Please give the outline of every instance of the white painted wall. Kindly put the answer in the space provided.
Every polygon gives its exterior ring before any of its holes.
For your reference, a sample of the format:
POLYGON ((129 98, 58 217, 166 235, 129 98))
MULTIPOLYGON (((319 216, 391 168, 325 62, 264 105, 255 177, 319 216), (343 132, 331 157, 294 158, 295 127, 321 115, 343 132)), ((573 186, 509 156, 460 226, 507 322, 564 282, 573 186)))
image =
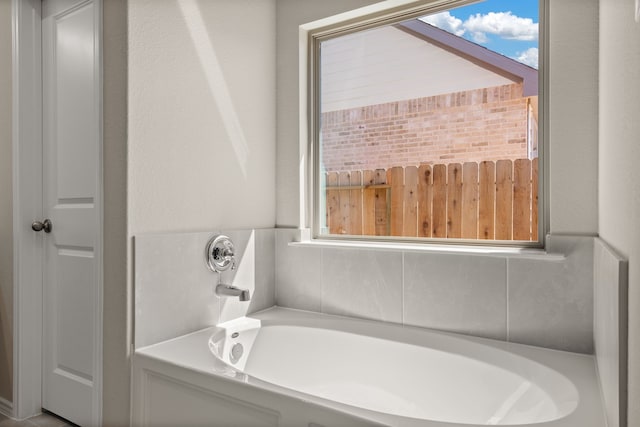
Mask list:
POLYGON ((639 142, 640 124, 638 117, 638 100, 640 96, 640 24, 634 21, 634 0, 600 0, 600 65, 599 172, 599 231, 602 238, 629 260, 629 290, 628 299, 629 321, 628 386, 629 394, 628 427, 640 427, 640 338, 640 228, 637 223, 640 216, 640 146, 639 142))
POLYGON ((11 0, 0 0, 0 398, 12 402, 13 354, 13 237, 12 229, 13 225, 12 216, 12 112, 12 47, 11 0))
POLYGON ((514 81, 480 66, 465 58, 421 38, 392 26, 387 26, 359 32, 328 40, 322 43, 321 78, 321 112, 328 112, 397 101, 512 84, 514 81))
POLYGON ((217 226, 232 228, 273 227, 275 218, 275 0, 223 0, 207 1, 185 0, 133 0, 129 2, 128 25, 129 48, 128 61, 129 112, 128 125, 128 180, 129 184, 128 205, 129 235, 145 232, 202 230, 217 226))
MULTIPOLYGON (((598 101, 598 0, 550 0, 550 83, 549 87, 550 115, 550 231, 559 234, 597 234, 597 179, 598 101)), ((304 227, 299 187, 299 166, 305 155, 299 148, 298 65, 297 25, 375 2, 355 1, 316 2, 312 0, 278 0, 278 61, 277 216, 278 226, 304 227)))
POLYGON ((598 118, 598 0, 550 0, 550 38, 549 99, 550 195, 550 229, 551 233, 584 234, 597 234, 597 222, 598 118))

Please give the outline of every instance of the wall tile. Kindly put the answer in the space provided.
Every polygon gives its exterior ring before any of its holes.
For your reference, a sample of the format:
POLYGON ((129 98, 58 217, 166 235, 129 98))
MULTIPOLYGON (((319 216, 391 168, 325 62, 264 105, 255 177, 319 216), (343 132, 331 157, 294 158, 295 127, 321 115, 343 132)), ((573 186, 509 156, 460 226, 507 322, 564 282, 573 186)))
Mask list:
POLYGON ((386 252, 374 250, 340 249, 322 249, 322 313, 368 318, 390 322, 402 323, 402 252, 386 252))
POLYGON ((603 240, 596 237, 594 247, 594 340, 596 359, 605 408, 609 427, 623 427, 626 416, 626 381, 627 327, 627 306, 628 266, 626 261, 612 250, 603 240))
POLYGON ((404 253, 404 320, 405 324, 456 332, 499 339, 506 339, 506 262, 504 258, 447 254, 404 253))
POLYGON ((220 310, 219 300, 214 293, 214 288, 217 280, 216 275, 207 268, 204 256, 206 244, 215 232, 202 232, 200 233, 158 234, 139 235, 135 237, 135 344, 137 348, 175 337, 215 324, 219 320, 220 310))
POLYGON ((256 271, 255 284, 256 295, 254 300, 250 306, 250 312, 259 311, 270 307, 275 306, 275 229, 255 229, 255 236, 256 271))
POLYGON ((236 268, 227 270, 221 273, 221 282, 243 289, 248 289, 251 297, 249 301, 241 301, 236 297, 220 297, 221 312, 219 321, 224 322, 243 316, 262 309, 267 308, 266 304, 274 305, 273 300, 274 284, 275 278, 273 272, 275 258, 273 254, 273 246, 269 249, 269 243, 273 243, 273 229, 249 230, 223 230, 222 234, 227 235, 234 243, 236 263, 236 268))
POLYGON ((591 353, 593 348, 592 237, 552 236, 548 242, 548 252, 566 255, 564 259, 539 257, 514 257, 406 252, 403 260, 400 252, 378 250, 296 247, 287 243, 300 240, 300 230, 276 229, 276 304, 287 307, 394 322, 565 350, 591 353), (394 267, 403 264, 399 274, 394 267))
POLYGON ((223 230, 222 233, 230 238, 234 245, 235 253, 236 265, 235 269, 229 269, 220 273, 215 273, 216 279, 221 283, 249 290, 251 298, 249 301, 241 301, 236 297, 228 297, 224 296, 220 297, 220 317, 219 321, 223 322, 244 316, 249 311, 249 307, 255 297, 255 235, 253 230, 223 230))
POLYGON ((227 230, 220 232, 177 233, 167 234, 144 234, 135 237, 135 344, 137 348, 179 336, 187 333, 260 310, 274 305, 275 273, 275 231, 271 229, 255 230, 227 230), (223 272, 221 277, 208 269, 205 259, 205 252, 208 241, 217 234, 224 234, 230 237, 234 244, 237 264, 236 269, 223 272), (249 289, 252 298, 247 302, 242 302, 236 297, 216 297, 215 288, 221 278, 223 283, 249 289))
POLYGON ((508 262, 508 296, 509 300, 508 327, 508 337, 510 341, 563 350, 585 353, 593 353, 593 237, 563 236, 552 236, 548 244, 548 252, 565 254, 566 258, 560 261, 510 258, 508 262))
POLYGON ((292 247, 287 244, 290 242, 299 241, 301 231, 297 229, 281 229, 276 229, 276 284, 275 297, 277 305, 285 307, 321 312, 321 261, 322 251, 318 248, 292 247))

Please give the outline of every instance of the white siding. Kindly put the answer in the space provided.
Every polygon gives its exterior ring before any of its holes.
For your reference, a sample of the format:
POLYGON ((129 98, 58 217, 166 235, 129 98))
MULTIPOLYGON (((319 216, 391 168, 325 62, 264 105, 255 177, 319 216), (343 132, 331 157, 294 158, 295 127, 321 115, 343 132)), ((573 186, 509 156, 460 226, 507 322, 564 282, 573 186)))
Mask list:
POLYGON ((409 99, 510 84, 515 81, 499 75, 453 53, 394 27, 389 26, 362 32, 355 33, 326 41, 321 45, 321 81, 322 86, 321 99, 323 112, 332 111, 409 99))

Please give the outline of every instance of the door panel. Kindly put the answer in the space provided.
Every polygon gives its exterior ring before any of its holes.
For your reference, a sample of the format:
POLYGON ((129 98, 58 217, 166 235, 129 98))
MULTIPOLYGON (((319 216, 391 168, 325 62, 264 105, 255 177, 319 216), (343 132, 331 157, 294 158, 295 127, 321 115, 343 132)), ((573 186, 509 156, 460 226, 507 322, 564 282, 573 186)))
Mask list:
POLYGON ((77 337, 91 337, 93 332, 93 314, 91 308, 94 297, 92 286, 83 286, 83 284, 92 282, 95 265, 93 252, 70 249, 59 249, 55 261, 59 268, 56 282, 58 287, 56 292, 58 297, 56 310, 58 314, 56 329, 58 347, 54 353, 56 368, 72 373, 89 381, 93 381, 93 355, 92 342, 86 339, 77 341, 77 337), (73 346, 63 344, 67 343, 74 343, 73 346))
POLYGON ((96 52, 97 27, 94 1, 44 0, 43 5, 42 35, 43 39, 43 138, 44 214, 53 222, 52 232, 45 236, 44 304, 43 395, 43 407, 79 425, 95 425, 97 387, 96 380, 99 340, 100 307, 98 291, 100 287, 99 246, 101 231, 99 208, 100 159, 99 92, 99 61, 96 52))

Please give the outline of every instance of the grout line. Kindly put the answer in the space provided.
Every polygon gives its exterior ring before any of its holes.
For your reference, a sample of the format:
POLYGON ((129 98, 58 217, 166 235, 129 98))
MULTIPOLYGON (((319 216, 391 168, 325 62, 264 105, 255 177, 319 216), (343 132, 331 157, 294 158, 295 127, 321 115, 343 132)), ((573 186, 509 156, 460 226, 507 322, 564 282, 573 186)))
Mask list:
POLYGON ((403 251, 400 253, 402 254, 401 271, 401 322, 404 326, 405 322, 405 252, 403 251))
POLYGON ((509 259, 507 258, 505 259, 506 265, 505 272, 506 278, 505 276, 506 298, 505 302, 506 308, 506 341, 510 341, 510 325, 509 306, 510 308, 509 299, 509 264, 509 259))
POLYGON ((279 281, 278 268, 280 258, 279 251, 280 253, 279 238, 279 234, 276 229, 274 232, 274 275, 273 277, 274 281, 273 298, 275 305, 278 305, 278 285, 279 281))
POLYGON ((324 297, 323 297, 325 292, 324 279, 324 257, 325 249, 321 247, 320 252, 320 299, 319 303, 320 309, 320 313, 324 313, 324 297))

